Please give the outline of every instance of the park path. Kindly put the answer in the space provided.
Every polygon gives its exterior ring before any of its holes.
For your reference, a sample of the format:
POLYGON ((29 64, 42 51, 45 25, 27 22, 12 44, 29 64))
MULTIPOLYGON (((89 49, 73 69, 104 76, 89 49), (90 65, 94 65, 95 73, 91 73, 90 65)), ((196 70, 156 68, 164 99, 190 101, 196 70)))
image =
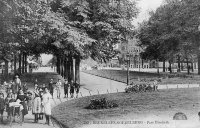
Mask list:
MULTIPOLYGON (((105 78, 101 78, 96 76, 91 75, 81 72, 80 74, 81 78, 80 82, 82 86, 81 85, 79 96, 80 97, 88 96, 93 95, 109 93, 120 92, 124 91, 125 85, 126 84, 122 83, 111 80, 105 78)), ((18 128, 59 128, 59 125, 53 122, 49 125, 51 126, 45 125, 45 119, 43 120, 39 120, 39 123, 34 123, 34 116, 33 116, 31 111, 29 111, 29 112, 25 117, 24 123, 21 127, 19 123, 18 124, 18 120, 16 117, 16 122, 14 122, 12 126, 10 126, 6 123, 4 124, 0 124, 0 128, 11 128, 9 127, 18 128)), ((56 92, 54 93, 54 97, 52 100, 52 108, 63 102, 70 100, 73 100, 70 98, 64 98, 64 92, 63 87, 61 93, 61 98, 59 99, 55 98, 56 96, 56 92)), ((48 67, 42 67, 37 70, 33 71, 36 72, 45 72, 49 73, 50 72, 54 72, 54 70, 48 67)), ((6 119, 7 114, 8 113, 4 112, 4 121, 7 122, 6 119)))

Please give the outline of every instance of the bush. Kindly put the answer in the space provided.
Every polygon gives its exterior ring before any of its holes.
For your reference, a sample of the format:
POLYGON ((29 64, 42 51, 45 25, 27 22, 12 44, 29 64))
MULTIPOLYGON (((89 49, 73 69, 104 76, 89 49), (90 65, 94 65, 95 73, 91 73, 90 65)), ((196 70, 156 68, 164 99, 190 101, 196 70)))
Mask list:
POLYGON ((86 107, 86 109, 106 109, 111 108, 118 107, 118 104, 111 102, 106 100, 106 98, 103 98, 99 99, 94 99, 90 100, 90 102, 89 106, 86 107))
POLYGON ((147 92, 148 91, 149 92, 154 91, 154 88, 150 86, 152 85, 144 83, 143 84, 139 84, 131 85, 125 88, 125 92, 127 93, 134 92, 136 93, 141 92, 147 92))

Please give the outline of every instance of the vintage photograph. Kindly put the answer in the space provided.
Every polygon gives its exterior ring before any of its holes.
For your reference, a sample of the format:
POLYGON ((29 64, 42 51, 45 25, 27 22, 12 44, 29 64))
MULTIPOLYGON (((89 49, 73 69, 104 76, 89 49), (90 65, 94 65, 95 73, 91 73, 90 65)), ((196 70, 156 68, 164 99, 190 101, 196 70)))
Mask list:
POLYGON ((200 0, 0 0, 0 128, 200 128, 200 0))

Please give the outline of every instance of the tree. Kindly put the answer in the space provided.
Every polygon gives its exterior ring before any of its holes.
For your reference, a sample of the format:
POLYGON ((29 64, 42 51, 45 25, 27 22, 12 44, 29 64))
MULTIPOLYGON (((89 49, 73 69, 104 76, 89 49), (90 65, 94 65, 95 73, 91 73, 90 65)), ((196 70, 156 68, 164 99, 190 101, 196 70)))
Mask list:
POLYGON ((178 1, 180 0, 167 0, 166 3, 161 6, 154 12, 152 12, 149 21, 142 25, 139 31, 138 37, 141 41, 140 45, 144 47, 146 49, 144 53, 141 53, 147 58, 152 59, 159 58, 163 58, 167 60, 173 60, 174 56, 178 55, 182 55, 183 59, 188 57, 184 56, 185 52, 190 51, 190 52, 194 58, 194 54, 199 53, 199 41, 198 43, 199 37, 199 32, 197 28, 198 28, 199 22, 198 18, 199 16, 199 12, 198 8, 200 4, 198 0, 191 1, 187 0, 178 1), (184 42, 188 42, 186 48, 184 42), (153 54, 152 55, 153 52, 157 52, 153 54))

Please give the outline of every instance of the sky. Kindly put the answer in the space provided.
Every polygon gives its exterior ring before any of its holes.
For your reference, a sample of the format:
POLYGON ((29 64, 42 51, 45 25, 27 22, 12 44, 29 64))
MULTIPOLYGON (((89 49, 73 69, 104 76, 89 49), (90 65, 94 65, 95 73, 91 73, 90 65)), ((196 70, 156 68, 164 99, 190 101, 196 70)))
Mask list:
POLYGON ((148 20, 149 17, 148 12, 152 10, 155 11, 157 7, 158 8, 163 2, 163 0, 139 0, 138 3, 138 7, 140 8, 140 12, 136 20, 133 21, 133 24, 137 26, 138 21, 139 23, 143 21, 144 20, 148 20))
MULTIPOLYGON (((148 12, 152 10, 154 10, 155 12, 156 8, 157 8, 162 4, 163 0, 139 0, 138 3, 138 7, 140 8, 140 12, 137 18, 137 20, 136 18, 133 22, 133 24, 137 26, 137 24, 143 21, 144 20, 148 20, 149 17, 148 12)), ((44 65, 53 57, 52 55, 42 54, 41 57, 42 57, 42 61, 44 65)))

